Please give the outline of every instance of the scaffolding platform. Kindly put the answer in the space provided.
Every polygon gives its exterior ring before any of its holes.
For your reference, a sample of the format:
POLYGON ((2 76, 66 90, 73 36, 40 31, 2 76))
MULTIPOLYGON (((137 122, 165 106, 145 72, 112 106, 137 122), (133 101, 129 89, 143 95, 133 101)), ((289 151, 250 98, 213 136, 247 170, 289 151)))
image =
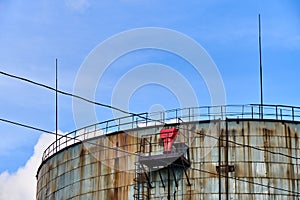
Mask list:
POLYGON ((141 156, 139 162, 144 165, 145 165, 150 168, 160 168, 164 167, 171 166, 175 168, 188 168, 190 167, 190 163, 188 159, 186 159, 182 153, 169 153, 165 154, 157 155, 145 156, 141 156))
POLYGON ((140 164, 144 165, 150 168, 161 168, 169 166, 176 168, 188 168, 190 167, 190 163, 188 147, 186 144, 182 143, 175 143, 173 144, 174 148, 174 153, 173 151, 169 152, 165 152, 161 154, 153 155, 150 154, 146 155, 140 155, 139 160, 140 164), (186 156, 184 155, 187 154, 186 156))

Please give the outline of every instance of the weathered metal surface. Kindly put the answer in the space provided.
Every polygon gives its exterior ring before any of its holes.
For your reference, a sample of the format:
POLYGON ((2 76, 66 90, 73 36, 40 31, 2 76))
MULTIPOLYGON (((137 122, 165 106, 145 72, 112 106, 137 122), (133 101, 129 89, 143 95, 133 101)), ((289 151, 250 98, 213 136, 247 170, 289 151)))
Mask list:
MULTIPOLYGON (((295 200, 300 198, 300 126, 297 122, 266 120, 233 120, 201 121, 190 123, 182 123, 179 127, 178 141, 186 141, 189 145, 191 166, 186 172, 191 183, 189 187, 187 178, 182 169, 174 169, 174 174, 169 175, 171 199, 220 199, 226 199, 226 193, 229 199, 280 199, 295 200), (226 164, 234 167, 233 172, 226 171, 226 164), (220 174, 217 172, 217 168, 221 163, 220 174), (225 186, 228 179, 228 187, 225 186), (226 132, 226 122, 228 127, 226 132)), ((159 132, 162 126, 140 128, 93 138, 87 141, 70 146, 53 155, 42 163, 37 175, 38 182, 37 189, 37 200, 55 199, 132 199, 137 191, 134 187, 139 186, 140 198, 159 199, 167 199, 168 191, 168 173, 166 169, 160 170, 161 178, 157 170, 149 173, 152 189, 148 184, 146 178, 138 185, 134 179, 136 175, 136 164, 138 157, 136 153, 140 150, 140 137, 151 134, 153 144, 151 148, 153 154, 163 153, 163 146, 159 144, 159 132)))

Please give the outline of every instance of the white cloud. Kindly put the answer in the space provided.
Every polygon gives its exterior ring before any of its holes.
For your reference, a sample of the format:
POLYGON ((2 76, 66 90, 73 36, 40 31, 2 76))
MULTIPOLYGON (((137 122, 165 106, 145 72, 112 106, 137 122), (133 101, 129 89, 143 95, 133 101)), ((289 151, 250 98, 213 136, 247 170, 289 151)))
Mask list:
POLYGON ((41 162, 43 151, 54 141, 55 137, 54 135, 42 134, 34 148, 34 153, 24 166, 20 167, 17 172, 13 173, 4 172, 0 174, 0 200, 10 199, 11 200, 31 200, 36 198, 36 176, 37 170, 41 162))
POLYGON ((66 6, 76 11, 83 11, 87 9, 90 5, 89 0, 65 0, 65 2, 66 6))

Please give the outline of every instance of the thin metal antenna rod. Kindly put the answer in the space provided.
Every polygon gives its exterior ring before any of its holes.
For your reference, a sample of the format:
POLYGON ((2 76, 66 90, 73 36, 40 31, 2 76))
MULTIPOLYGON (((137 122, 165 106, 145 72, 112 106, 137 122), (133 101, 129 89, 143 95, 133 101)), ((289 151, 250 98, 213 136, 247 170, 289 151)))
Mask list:
POLYGON ((56 100, 55 105, 56 109, 55 107, 56 112, 55 123, 56 129, 55 127, 56 143, 56 151, 57 153, 57 148, 58 132, 58 72, 57 67, 58 63, 57 65, 58 61, 56 57, 56 73, 55 77, 56 76, 55 88, 56 100))
POLYGON ((260 118, 263 119, 263 83, 262 72, 263 74, 262 69, 262 57, 261 40, 261 26, 260 13, 258 17, 259 23, 259 54, 260 70, 260 114, 261 114, 260 118))

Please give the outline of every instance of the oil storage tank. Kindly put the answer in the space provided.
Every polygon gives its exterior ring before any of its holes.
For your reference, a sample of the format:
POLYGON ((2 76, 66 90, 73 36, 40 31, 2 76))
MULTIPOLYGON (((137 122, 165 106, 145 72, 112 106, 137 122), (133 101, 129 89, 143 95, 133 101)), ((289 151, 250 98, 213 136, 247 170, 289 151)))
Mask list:
POLYGON ((45 150, 42 162, 37 173, 37 192, 36 196, 37 200, 52 199, 169 199, 253 199, 296 200, 300 199, 300 111, 299 107, 271 105, 250 105, 213 106, 170 110, 170 111, 132 115, 95 124, 80 129, 60 138, 45 150))

